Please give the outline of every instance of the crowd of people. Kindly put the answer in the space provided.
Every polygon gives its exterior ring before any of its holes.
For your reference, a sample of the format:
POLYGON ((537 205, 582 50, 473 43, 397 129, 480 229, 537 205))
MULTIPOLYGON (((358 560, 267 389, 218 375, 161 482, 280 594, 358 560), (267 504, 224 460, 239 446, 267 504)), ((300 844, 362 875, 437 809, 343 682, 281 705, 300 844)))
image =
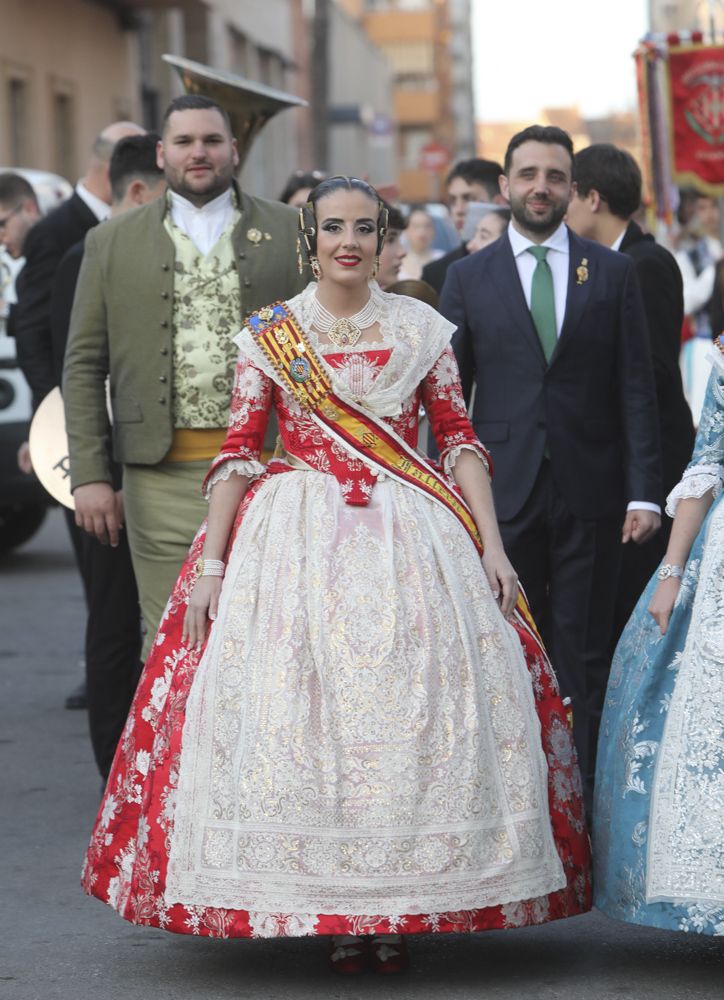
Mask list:
POLYGON ((447 254, 433 249, 434 221, 425 205, 403 212, 362 179, 298 171, 275 203, 249 195, 235 180, 239 157, 226 111, 208 97, 183 96, 170 103, 158 135, 121 121, 100 132, 85 175, 68 201, 42 219, 31 187, 17 174, 0 175, 0 237, 11 254, 25 257, 11 329, 36 404, 62 386, 75 510, 67 519, 88 603, 85 700, 104 793, 83 869, 83 888, 136 923, 209 936, 328 935, 334 971, 396 973, 407 967, 407 935, 536 925, 598 907, 618 919, 681 931, 724 934, 724 506, 724 349, 716 303, 721 252, 698 198, 673 256, 638 225, 642 175, 630 154, 604 143, 575 152, 569 135, 557 127, 531 126, 511 138, 503 165, 476 158, 455 164, 446 181, 448 207, 461 243, 447 254), (710 372, 695 431, 680 372, 680 348, 686 315, 710 372))

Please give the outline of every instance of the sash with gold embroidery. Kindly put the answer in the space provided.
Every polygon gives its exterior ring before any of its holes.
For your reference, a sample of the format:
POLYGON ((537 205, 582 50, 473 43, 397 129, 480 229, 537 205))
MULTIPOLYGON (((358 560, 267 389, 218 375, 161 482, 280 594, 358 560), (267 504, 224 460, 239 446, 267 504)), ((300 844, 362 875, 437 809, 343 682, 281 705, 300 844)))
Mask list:
MULTIPOLYGON (((356 458, 399 482, 411 487, 446 507, 465 528, 479 553, 483 554, 483 544, 469 508, 441 476, 385 422, 335 393, 326 366, 320 359, 293 315, 284 303, 279 302, 263 308, 249 317, 247 323, 256 343, 271 363, 283 388, 293 394, 299 404, 326 433, 356 458)), ((516 610, 516 618, 539 646, 541 641, 524 595, 521 589, 516 610)))

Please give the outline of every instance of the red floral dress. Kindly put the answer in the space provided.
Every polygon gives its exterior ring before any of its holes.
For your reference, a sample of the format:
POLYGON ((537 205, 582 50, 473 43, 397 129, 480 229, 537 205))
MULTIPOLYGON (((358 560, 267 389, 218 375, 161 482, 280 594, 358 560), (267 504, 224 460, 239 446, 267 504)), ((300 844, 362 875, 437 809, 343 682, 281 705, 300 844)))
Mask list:
MULTIPOLYGON (((234 523, 218 616, 200 653, 181 644, 181 627, 205 533, 202 525, 173 591, 135 697, 89 845, 82 886, 134 923, 214 937, 473 931, 541 923, 590 909, 590 862, 577 765, 564 709, 549 664, 538 656, 529 637, 502 619, 473 545, 455 517, 429 499, 373 471, 331 441, 275 381, 244 331, 226 443, 210 469, 207 485, 233 474, 254 476, 234 523), (276 408, 284 455, 264 469, 258 460, 272 403, 276 408)), ((324 355, 339 391, 378 410, 400 436, 415 445, 421 403, 425 407, 447 469, 464 447, 487 457, 468 422, 446 323, 418 302, 384 295, 381 345, 324 355), (410 391, 405 391, 424 352, 434 356, 410 391)), ((289 303, 304 324, 308 292, 289 303)))

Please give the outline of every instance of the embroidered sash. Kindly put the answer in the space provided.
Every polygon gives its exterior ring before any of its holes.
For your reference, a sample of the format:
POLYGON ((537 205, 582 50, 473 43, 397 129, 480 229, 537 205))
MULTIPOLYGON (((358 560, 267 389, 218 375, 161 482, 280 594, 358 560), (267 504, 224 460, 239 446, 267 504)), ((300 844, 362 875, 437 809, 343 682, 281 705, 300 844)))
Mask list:
MULTIPOLYGON (((465 528, 478 552, 483 555, 483 544, 469 508, 434 468, 412 448, 385 422, 335 393, 325 366, 317 356, 308 339, 285 303, 277 302, 251 315, 246 322, 256 343, 271 363, 283 388, 292 393, 299 404, 322 429, 356 458, 405 485, 413 488, 446 507, 465 528)), ((520 588, 515 614, 517 622, 532 638, 546 656, 524 594, 520 588)))

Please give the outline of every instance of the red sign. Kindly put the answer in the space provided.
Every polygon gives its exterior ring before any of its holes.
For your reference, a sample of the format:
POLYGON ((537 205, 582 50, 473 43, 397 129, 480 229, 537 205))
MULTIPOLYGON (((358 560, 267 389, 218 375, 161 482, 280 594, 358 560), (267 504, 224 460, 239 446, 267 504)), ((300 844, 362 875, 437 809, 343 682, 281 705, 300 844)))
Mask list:
POLYGON ((420 169, 431 172, 436 172, 444 169, 449 165, 451 158, 449 150, 437 142, 432 141, 421 147, 419 155, 419 163, 420 169))
POLYGON ((724 196, 724 45, 686 45, 669 49, 668 59, 670 110, 670 127, 672 179, 678 185, 692 185, 698 189, 718 197, 724 196))

